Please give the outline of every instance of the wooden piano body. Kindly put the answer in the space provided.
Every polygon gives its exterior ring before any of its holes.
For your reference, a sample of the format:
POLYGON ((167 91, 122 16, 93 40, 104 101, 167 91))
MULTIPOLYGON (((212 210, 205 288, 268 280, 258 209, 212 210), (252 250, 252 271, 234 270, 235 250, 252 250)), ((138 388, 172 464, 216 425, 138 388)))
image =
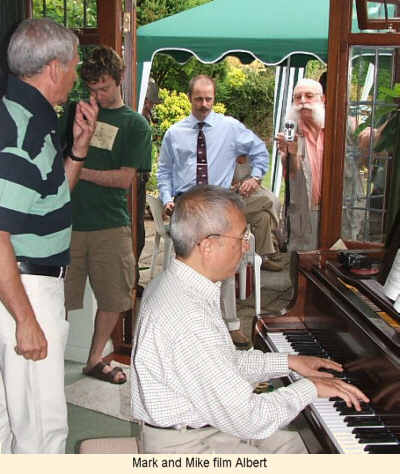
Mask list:
MULTIPOLYGON (((285 352, 275 342, 285 330, 297 337, 304 332, 316 339, 332 359, 344 364, 346 377, 353 383, 361 388, 370 398, 372 410, 395 435, 393 443, 398 445, 394 452, 400 452, 400 317, 394 309, 390 301, 381 294, 381 288, 375 279, 359 279, 348 272, 337 260, 337 251, 317 251, 296 254, 297 264, 294 281, 294 296, 288 308, 279 314, 264 314, 255 318, 253 328, 253 342, 256 350, 285 352)), ((330 423, 323 417, 325 408, 321 409, 316 403, 306 408, 304 414, 314 432, 327 452, 335 453, 352 452, 352 448, 347 449, 350 428, 342 428, 340 420, 338 430, 346 434, 334 433, 335 429, 326 425, 330 423)), ((356 440, 355 453, 359 452, 361 444, 356 440)), ((382 433, 383 427, 376 432, 382 433)), ((292 378, 285 383, 296 380, 292 378)))

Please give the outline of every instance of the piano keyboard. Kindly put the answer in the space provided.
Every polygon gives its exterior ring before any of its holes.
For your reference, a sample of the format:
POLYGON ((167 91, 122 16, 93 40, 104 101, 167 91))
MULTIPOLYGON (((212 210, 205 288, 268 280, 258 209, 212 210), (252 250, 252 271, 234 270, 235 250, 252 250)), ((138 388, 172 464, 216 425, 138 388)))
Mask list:
MULTIPOLYGON (((362 403, 362 411, 358 413, 355 409, 347 407, 344 401, 339 398, 326 399, 322 398, 317 400, 309 406, 314 417, 327 434, 339 453, 348 454, 400 453, 400 416, 383 413, 378 414, 371 404, 362 403)), ((266 336, 266 342, 273 352, 285 352, 293 354, 312 355, 329 358, 330 356, 313 335, 307 331, 286 331, 277 333, 269 332, 266 336)), ((289 376, 292 382, 301 379, 300 375, 292 371, 289 376)), ((340 374, 341 378, 347 381, 351 381, 350 375, 340 374)))

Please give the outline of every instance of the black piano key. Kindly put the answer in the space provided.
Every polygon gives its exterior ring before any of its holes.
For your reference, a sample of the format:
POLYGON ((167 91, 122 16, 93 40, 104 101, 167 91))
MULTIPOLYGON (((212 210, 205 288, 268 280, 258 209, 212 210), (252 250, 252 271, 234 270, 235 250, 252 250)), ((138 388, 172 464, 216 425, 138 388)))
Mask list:
POLYGON ((298 350, 302 349, 310 351, 322 352, 326 353, 322 347, 320 345, 313 343, 312 344, 308 343, 291 342, 290 344, 293 348, 300 349, 298 350))
POLYGON ((387 428, 396 427, 400 427, 400 416, 399 414, 391 415, 387 414, 383 414, 379 416, 382 420, 385 426, 389 427, 387 428))
POLYGON ((344 421, 349 426, 384 426, 384 424, 380 418, 381 417, 373 416, 369 416, 365 415, 367 416, 345 416, 344 421))
POLYGON ((316 338, 315 340, 312 336, 308 336, 302 335, 300 336, 285 336, 286 340, 289 342, 302 342, 307 343, 305 342, 312 343, 317 343, 316 338))
POLYGON ((321 349, 319 348, 321 347, 314 343, 296 342, 289 342, 292 347, 296 346, 299 347, 310 348, 314 348, 321 349))
POLYGON ((400 453, 400 445, 398 444, 396 445, 368 445, 363 449, 371 454, 395 454, 400 453))
MULTIPOLYGON (((339 398, 338 400, 334 401, 333 406, 336 408, 342 408, 347 407, 346 403, 343 399, 339 398)), ((366 409, 371 408, 370 404, 369 404, 365 402, 360 402, 360 406, 362 409, 366 409)))
POLYGON ((386 434, 377 435, 361 436, 357 435, 356 437, 359 441, 359 443, 390 443, 392 442, 397 443, 398 441, 396 437, 390 434, 386 433, 386 434))
POLYGON ((283 333, 285 336, 294 335, 298 335, 302 334, 306 335, 310 335, 310 332, 306 330, 292 330, 288 329, 290 330, 284 330, 283 333))
POLYGON ((385 436, 389 435, 391 436, 395 436, 392 432, 392 431, 385 427, 377 427, 373 428, 367 427, 357 427, 352 430, 352 434, 353 434, 357 437, 378 436, 385 436))
POLYGON ((332 375, 337 378, 341 378, 346 377, 345 373, 343 372, 336 371, 332 369, 320 368, 319 371, 328 373, 332 375))
POLYGON ((340 414, 344 416, 347 415, 372 415, 374 414, 373 410, 369 407, 358 411, 353 407, 349 407, 345 406, 346 407, 337 407, 336 409, 340 414))
POLYGON ((303 341, 295 340, 293 341, 287 341, 292 345, 296 345, 308 347, 317 347, 321 348, 321 347, 317 342, 313 341, 303 341))

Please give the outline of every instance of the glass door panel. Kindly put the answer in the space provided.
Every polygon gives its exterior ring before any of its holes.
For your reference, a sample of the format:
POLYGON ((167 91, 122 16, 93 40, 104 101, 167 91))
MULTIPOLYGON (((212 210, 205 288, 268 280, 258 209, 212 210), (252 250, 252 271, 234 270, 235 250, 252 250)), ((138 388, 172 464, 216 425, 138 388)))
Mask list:
POLYGON ((395 64, 396 47, 366 47, 358 46, 351 48, 349 70, 346 139, 345 146, 341 235, 344 240, 354 240, 374 242, 384 242, 387 230, 387 216, 389 196, 393 151, 393 141, 390 135, 388 118, 397 106, 392 90, 395 64))

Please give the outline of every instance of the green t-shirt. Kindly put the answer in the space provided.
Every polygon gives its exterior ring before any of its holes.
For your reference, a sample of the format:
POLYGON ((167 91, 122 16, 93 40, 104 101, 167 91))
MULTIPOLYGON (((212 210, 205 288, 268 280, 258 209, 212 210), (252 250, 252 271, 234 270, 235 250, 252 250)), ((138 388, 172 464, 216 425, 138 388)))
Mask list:
MULTIPOLYGON (((112 170, 124 167, 131 167, 140 170, 148 170, 151 165, 151 130, 145 118, 125 105, 117 109, 100 109, 97 121, 96 130, 91 142, 87 158, 84 167, 99 170, 112 170)), ((79 180, 72 193, 73 230, 82 231, 91 231, 130 225, 130 218, 127 208, 127 190, 123 189, 100 186, 85 180, 79 180)))

